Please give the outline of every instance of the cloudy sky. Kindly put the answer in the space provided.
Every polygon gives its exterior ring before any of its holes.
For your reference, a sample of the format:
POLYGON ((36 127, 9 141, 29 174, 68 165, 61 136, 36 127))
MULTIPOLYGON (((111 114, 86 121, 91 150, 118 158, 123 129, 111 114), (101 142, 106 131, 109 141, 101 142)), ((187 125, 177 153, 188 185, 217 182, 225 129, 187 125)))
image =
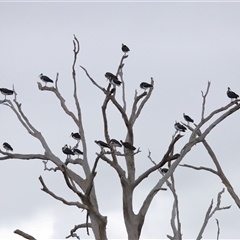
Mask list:
MULTIPOLYGON (((149 3, 124 2, 86 3, 82 2, 62 3, 46 3, 42 2, 26 3, 0 2, 0 87, 12 88, 13 83, 24 111, 33 125, 41 132, 54 153, 65 161, 61 148, 65 143, 73 145, 75 141, 68 136, 77 129, 73 122, 64 114, 56 98, 49 92, 39 92, 37 85, 39 73, 43 73, 54 79, 59 72, 59 87, 70 109, 75 111, 72 93, 71 67, 73 56, 72 47, 73 33, 80 40, 81 49, 77 65, 83 65, 101 86, 106 87, 105 71, 116 72, 120 60, 122 56, 121 43, 127 44, 131 50, 125 62, 124 74, 129 111, 135 90, 140 91, 139 83, 154 78, 155 82, 153 94, 135 125, 135 145, 143 151, 136 157, 137 175, 152 165, 147 158, 149 148, 156 163, 162 158, 175 131, 173 126, 176 120, 183 121, 182 114, 187 112, 198 124, 201 114, 201 90, 205 91, 208 81, 211 81, 211 87, 207 101, 206 114, 230 102, 226 95, 227 87, 231 87, 235 92, 240 93, 240 3, 212 2, 155 2, 149 3)), ((60 173, 45 172, 41 160, 25 161, 9 160, 0 162, 0 239, 20 238, 12 232, 18 228, 41 239, 54 239, 66 237, 74 225, 85 221, 85 213, 56 201, 42 191, 38 178, 41 175, 51 190, 69 200, 77 200, 76 196, 67 189, 60 173)), ((196 238, 211 200, 215 202, 217 194, 223 187, 220 179, 207 172, 178 167, 175 173, 176 186, 179 199, 182 230, 184 239, 196 238)), ((236 192, 240 195, 239 168, 240 170, 239 147, 240 116, 237 112, 215 128, 207 138, 236 192)), ((105 162, 100 162, 96 179, 96 188, 101 214, 108 216, 108 237, 112 239, 126 238, 121 208, 121 191, 117 175, 105 162)), ((100 150, 93 140, 104 139, 101 106, 104 97, 102 93, 91 84, 81 69, 77 66, 78 92, 83 114, 83 122, 88 145, 89 162, 92 167, 96 152, 100 150)), ((37 140, 32 138, 20 124, 9 108, 0 105, 0 142, 9 142, 17 153, 44 153, 41 145, 37 140)), ((162 239, 172 232, 169 223, 173 198, 170 191, 157 193, 147 215, 141 238, 162 239)), ((240 239, 240 211, 226 191, 221 202, 223 206, 232 205, 231 209, 219 212, 211 219, 203 237, 207 239, 216 238, 217 228, 215 218, 219 220, 222 239, 240 239)), ((214 168, 210 158, 199 143, 184 159, 183 163, 214 168)), ((113 108, 109 111, 111 136, 119 140, 125 138, 126 131, 117 111, 113 108)), ((140 185, 134 196, 135 208, 137 212, 145 196, 159 178, 159 174, 155 173, 140 185)), ((184 137, 177 143, 175 151, 179 152, 188 140, 190 133, 186 132, 184 137)), ((78 231, 81 238, 92 239, 93 235, 87 237, 85 230, 78 231)), ((81 172, 80 168, 75 170, 81 172)))

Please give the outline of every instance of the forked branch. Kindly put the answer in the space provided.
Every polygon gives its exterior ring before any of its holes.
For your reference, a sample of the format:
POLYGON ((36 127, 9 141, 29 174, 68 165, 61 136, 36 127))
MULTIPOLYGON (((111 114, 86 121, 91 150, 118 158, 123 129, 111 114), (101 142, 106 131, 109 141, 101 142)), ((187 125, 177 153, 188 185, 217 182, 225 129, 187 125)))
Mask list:
POLYGON ((217 203, 214 209, 213 208, 213 200, 212 200, 210 205, 206 213, 204 221, 199 233, 196 239, 197 240, 203 239, 202 238, 202 236, 205 229, 208 223, 208 222, 210 219, 215 213, 217 211, 229 209, 232 206, 220 207, 221 201, 221 197, 224 192, 224 189, 218 193, 217 199, 217 203))

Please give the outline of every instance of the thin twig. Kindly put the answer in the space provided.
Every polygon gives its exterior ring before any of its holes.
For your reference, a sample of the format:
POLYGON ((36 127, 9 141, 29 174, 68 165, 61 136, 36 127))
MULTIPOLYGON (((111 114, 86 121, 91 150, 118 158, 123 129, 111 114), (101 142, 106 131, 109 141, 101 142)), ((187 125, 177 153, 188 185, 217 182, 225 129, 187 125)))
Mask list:
POLYGON ((205 94, 204 94, 202 90, 201 93, 203 98, 202 109, 201 116, 201 120, 205 119, 204 118, 205 108, 206 102, 206 98, 208 94, 210 87, 211 83, 209 80, 208 83, 207 88, 205 94))
POLYGON ((193 168, 191 169, 199 170, 203 170, 211 172, 214 174, 219 175, 218 172, 210 168, 204 167, 200 166, 202 167, 196 167, 191 165, 185 164, 179 164, 179 166, 184 167, 193 168))
POLYGON ((219 222, 217 218, 216 220, 217 226, 217 239, 215 240, 219 240, 220 230, 219 222))

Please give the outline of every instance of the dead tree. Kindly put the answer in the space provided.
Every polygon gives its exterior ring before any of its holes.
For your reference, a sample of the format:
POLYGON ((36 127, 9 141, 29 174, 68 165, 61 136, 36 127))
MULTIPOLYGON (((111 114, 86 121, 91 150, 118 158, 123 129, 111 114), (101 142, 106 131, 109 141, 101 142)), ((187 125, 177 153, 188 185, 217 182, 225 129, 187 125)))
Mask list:
MULTIPOLYGON (((59 74, 56 75, 54 86, 43 86, 39 81, 38 85, 39 91, 48 91, 54 94, 58 100, 62 109, 71 119, 75 124, 81 136, 81 143, 78 142, 75 147, 81 144, 83 152, 82 157, 69 157, 65 160, 55 155, 51 150, 41 132, 34 127, 24 112, 21 104, 17 99, 17 93, 14 89, 14 101, 6 99, 0 101, 0 104, 9 107, 15 114, 22 125, 32 137, 36 138, 41 143, 44 150, 44 154, 29 154, 11 153, 0 150, 0 160, 16 159, 25 160, 39 159, 43 161, 44 165, 44 170, 61 172, 67 186, 72 191, 78 196, 79 201, 69 201, 57 195, 49 189, 41 176, 39 178, 43 191, 51 196, 55 199, 67 205, 76 207, 86 212, 86 221, 75 226, 66 238, 73 237, 80 238, 77 234, 77 230, 83 228, 89 233, 89 229, 91 229, 95 239, 102 240, 107 239, 107 234, 106 230, 107 222, 107 216, 104 216, 100 213, 94 184, 97 171, 98 162, 103 161, 113 169, 117 173, 122 189, 122 203, 124 220, 127 233, 129 239, 139 239, 146 215, 153 199, 160 190, 167 190, 162 186, 166 182, 173 194, 174 200, 171 224, 173 231, 173 236, 168 235, 168 239, 182 239, 182 234, 177 194, 175 189, 173 173, 187 154, 191 151, 192 147, 199 143, 203 143, 217 167, 217 171, 213 170, 211 171, 218 175, 223 181, 228 191, 235 201, 238 206, 240 206, 239 198, 232 188, 205 139, 208 134, 222 121, 233 113, 239 110, 240 104, 235 104, 240 100, 236 100, 214 111, 206 117, 204 117, 205 102, 210 85, 208 85, 207 92, 203 97, 202 117, 200 123, 193 128, 188 125, 185 126, 193 132, 189 139, 184 145, 179 153, 174 153, 174 146, 183 135, 176 133, 172 138, 167 149, 158 163, 152 160, 149 153, 149 159, 155 164, 136 177, 135 161, 141 152, 140 147, 134 151, 126 146, 124 148, 124 152, 118 152, 111 142, 111 134, 109 131, 108 112, 107 114, 108 106, 111 104, 117 109, 121 116, 127 132, 124 142, 134 146, 134 133, 133 128, 143 109, 154 91, 154 79, 150 78, 150 83, 153 87, 139 94, 136 90, 129 116, 126 111, 127 105, 125 97, 125 85, 123 76, 124 60, 129 56, 124 53, 114 76, 121 82, 121 87, 116 90, 117 87, 113 87, 111 81, 106 88, 99 85, 97 81, 93 79, 87 70, 82 65, 80 67, 94 86, 98 88, 103 94, 102 113, 105 142, 109 148, 105 151, 102 147, 100 152, 96 153, 96 157, 92 168, 90 167, 87 152, 86 138, 83 125, 81 108, 77 93, 76 63, 80 48, 78 39, 74 35, 73 46, 74 55, 72 67, 72 76, 74 89, 73 94, 77 115, 68 107, 58 87, 59 74), (169 165, 169 170, 160 178, 144 198, 142 205, 137 212, 133 212, 133 195, 134 191, 147 177, 160 169, 165 164, 169 165), (81 165, 85 176, 81 176, 69 168, 69 164, 81 165), (221 114, 214 122, 210 123, 202 133, 201 126, 208 124, 212 117, 218 114, 221 114), (117 90, 122 90, 121 101, 115 96, 117 90), (124 158, 126 163, 126 169, 120 164, 119 158, 124 158), (53 163, 55 167, 51 168, 48 167, 48 162, 53 163)), ((200 239, 208 220, 212 215, 211 211, 212 203, 198 237, 200 239)), ((25 233, 20 230, 15 230, 16 233, 28 239, 35 239, 30 235, 25 233)), ((220 199, 214 212, 219 209, 220 199)))

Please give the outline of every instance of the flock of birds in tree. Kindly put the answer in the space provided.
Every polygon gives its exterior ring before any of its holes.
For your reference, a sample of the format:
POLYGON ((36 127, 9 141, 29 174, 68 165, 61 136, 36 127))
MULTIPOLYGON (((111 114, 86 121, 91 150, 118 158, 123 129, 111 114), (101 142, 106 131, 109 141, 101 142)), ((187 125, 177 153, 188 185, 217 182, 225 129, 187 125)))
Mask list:
MULTIPOLYGON (((124 148, 130 150, 128 151, 133 151, 137 149, 134 146, 128 142, 123 142, 121 139, 119 143, 119 141, 115 139, 111 139, 109 143, 106 143, 100 140, 95 140, 95 143, 100 146, 101 150, 103 153, 105 148, 111 149, 110 144, 115 152, 117 147, 119 148, 123 146, 124 148)), ((70 147, 66 144, 62 147, 62 152, 67 155, 67 158, 71 156, 72 155, 77 155, 79 158, 79 155, 83 155, 83 152, 77 148, 78 145, 81 139, 81 137, 79 133, 74 133, 72 132, 70 136, 77 141, 77 142, 76 146, 72 148, 70 147)), ((119 87, 122 83, 118 78, 118 77, 110 72, 105 72, 105 76, 109 81, 109 82, 113 87, 113 88, 110 93, 114 93, 116 90, 115 86, 119 87)), ((234 92, 228 87, 227 94, 227 95, 231 100, 231 102, 238 99, 239 95, 234 92)), ((14 94, 14 91, 6 88, 0 88, 0 92, 5 96, 4 100, 6 100, 6 97, 14 94)), ((177 132, 185 132, 187 129, 184 125, 178 122, 175 122, 174 126, 177 132)), ((41 73, 38 77, 45 83, 45 87, 48 83, 53 83, 54 81, 47 76, 46 76, 41 73)), ((153 88, 153 85, 146 82, 142 82, 139 87, 145 90, 143 91, 146 91, 151 88, 153 88)), ((5 152, 13 151, 13 149, 9 143, 5 142, 4 141, 3 146, 3 148, 7 151, 5 152)), ((187 123, 194 123, 194 120, 190 117, 184 113, 183 116, 187 123)), ((122 44, 122 50, 125 55, 127 54, 130 50, 126 45, 122 44)), ((168 169, 166 168, 162 168, 161 171, 163 174, 167 173, 168 169)))
MULTIPOLYGON (((119 141, 115 139, 111 139, 109 143, 109 144, 108 144, 103 141, 99 140, 95 140, 95 143, 101 148, 101 152, 104 152, 104 149, 109 148, 107 149, 111 149, 110 146, 111 145, 114 151, 116 151, 116 148, 124 146, 127 149, 131 151, 134 151, 136 148, 131 144, 127 142, 119 141)), ((77 132, 75 133, 71 133, 71 135, 70 135, 73 139, 77 141, 77 142, 76 146, 72 148, 66 144, 62 147, 62 152, 67 155, 67 159, 68 158, 72 155, 78 155, 76 156, 83 155, 83 152, 77 148, 78 145, 81 139, 81 137, 79 133, 77 132)))

